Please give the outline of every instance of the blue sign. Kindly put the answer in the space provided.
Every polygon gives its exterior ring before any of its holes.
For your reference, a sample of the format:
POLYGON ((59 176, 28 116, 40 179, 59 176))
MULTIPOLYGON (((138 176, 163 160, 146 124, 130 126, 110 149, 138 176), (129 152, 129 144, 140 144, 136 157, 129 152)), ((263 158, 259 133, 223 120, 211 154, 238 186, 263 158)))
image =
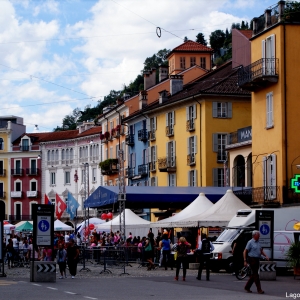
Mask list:
POLYGON ((270 231, 270 228, 268 224, 264 224, 262 225, 261 225, 260 229, 260 233, 263 235, 268 235, 270 231))
POLYGON ((46 220, 41 220, 38 224, 38 228, 40 231, 45 232, 49 230, 50 226, 49 222, 46 220))

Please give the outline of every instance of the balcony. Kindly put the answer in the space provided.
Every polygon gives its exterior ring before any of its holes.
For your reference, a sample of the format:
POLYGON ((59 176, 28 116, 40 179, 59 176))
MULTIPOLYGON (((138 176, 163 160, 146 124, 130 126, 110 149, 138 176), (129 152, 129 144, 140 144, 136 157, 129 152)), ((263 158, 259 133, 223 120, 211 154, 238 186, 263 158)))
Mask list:
POLYGON ((142 177, 148 176, 148 164, 141 164, 143 165, 138 165, 138 175, 142 177))
POLYGON ((28 145, 21 145, 20 147, 20 151, 29 151, 30 150, 30 146, 28 145))
POLYGON ((146 142, 148 139, 147 129, 142 129, 138 131, 138 140, 141 141, 146 142))
POLYGON ((193 119, 189 120, 187 120, 186 125, 186 131, 194 131, 195 129, 195 123, 193 119))
POLYGON ((127 145, 132 146, 134 145, 134 134, 129 134, 125 137, 125 141, 127 145))
POLYGON ((107 159, 99 164, 99 167, 100 165, 102 175, 111 175, 119 172, 118 163, 118 159, 107 159))
POLYGON ((32 215, 9 215, 9 218, 8 218, 10 222, 23 221, 31 221, 32 219, 32 215))
POLYGON ((151 172, 155 172, 156 170, 156 162, 154 161, 155 162, 150 162, 149 165, 149 171, 151 172))
POLYGON ((134 177, 135 177, 135 168, 128 168, 127 171, 128 169, 127 175, 128 173, 128 178, 130 179, 134 177))
POLYGON ((271 206, 275 207, 279 206, 280 200, 280 192, 279 194, 280 189, 279 186, 262 186, 264 187, 260 187, 254 188, 252 190, 252 205, 262 205, 271 207, 271 206))
POLYGON ((176 172, 176 157, 174 156, 169 156, 171 157, 166 157, 158 158, 158 168, 160 172, 176 172))
POLYGON ((226 152, 225 150, 221 150, 220 152, 220 149, 217 153, 217 162, 222 162, 226 161, 226 152))
POLYGON ((155 131, 153 129, 152 131, 148 131, 148 140, 153 141, 157 140, 156 139, 155 131))
POLYGON ((196 164, 195 153, 191 153, 193 154, 188 154, 187 157, 187 164, 188 166, 192 166, 196 164))
POLYGON ((39 173, 39 169, 37 168, 27 168, 26 171, 26 175, 38 175, 39 173))
POLYGON ((166 136, 170 137, 174 135, 174 132, 173 125, 169 125, 171 126, 166 126, 166 136))
POLYGON ((278 83, 278 74, 279 58, 263 58, 245 67, 241 67, 238 71, 238 85, 243 89, 251 91, 255 91, 262 88, 266 87, 271 84, 278 83))
POLYGON ((22 198, 22 191, 11 191, 11 198, 22 198))
POLYGON ((228 149, 240 146, 247 144, 251 144, 252 142, 252 126, 248 126, 248 127, 241 128, 234 132, 229 133, 227 137, 227 140, 228 142, 225 149, 228 149))
POLYGON ((23 174, 23 169, 11 169, 11 175, 14 176, 22 176, 23 174))
POLYGON ((1 200, 5 200, 6 196, 6 192, 2 191, 0 191, 0 198, 1 200))
POLYGON ((27 191, 27 197, 30 198, 37 198, 38 196, 38 191, 27 191))
POLYGON ((0 169, 0 177, 5 177, 6 175, 6 169, 0 169))

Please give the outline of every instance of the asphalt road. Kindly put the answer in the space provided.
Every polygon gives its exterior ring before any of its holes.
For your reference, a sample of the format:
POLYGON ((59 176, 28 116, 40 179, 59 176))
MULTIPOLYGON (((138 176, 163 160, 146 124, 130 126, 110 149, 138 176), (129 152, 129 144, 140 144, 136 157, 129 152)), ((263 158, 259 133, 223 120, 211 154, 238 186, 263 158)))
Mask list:
POLYGON ((54 283, 46 283, 30 282, 23 278, 0 278, 0 299, 7 300, 15 299, 28 300, 72 300, 76 299, 109 300, 139 300, 148 299, 163 300, 186 299, 192 300, 197 299, 220 299, 224 300, 245 299, 292 299, 291 294, 298 293, 298 299, 300 299, 300 284, 299 280, 294 280, 292 276, 282 277, 277 277, 277 281, 262 281, 262 287, 265 291, 265 295, 260 295, 256 293, 255 286, 252 287, 253 294, 245 293, 243 289, 246 281, 239 281, 233 276, 226 274, 211 274, 211 281, 199 281, 190 275, 185 282, 181 281, 181 276, 178 282, 174 280, 173 272, 168 276, 155 276, 154 272, 152 277, 130 277, 125 275, 111 278, 104 277, 94 278, 77 278, 73 279, 69 278, 61 280, 57 279, 54 283))

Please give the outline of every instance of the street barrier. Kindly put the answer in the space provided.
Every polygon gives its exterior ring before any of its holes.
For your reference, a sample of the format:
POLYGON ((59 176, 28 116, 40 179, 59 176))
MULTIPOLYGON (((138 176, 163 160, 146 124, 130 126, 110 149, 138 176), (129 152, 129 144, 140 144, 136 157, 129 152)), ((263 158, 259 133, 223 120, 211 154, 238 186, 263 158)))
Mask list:
POLYGON ((260 276, 259 274, 260 280, 270 281, 275 280, 276 280, 276 262, 270 261, 261 261, 260 264, 260 276))

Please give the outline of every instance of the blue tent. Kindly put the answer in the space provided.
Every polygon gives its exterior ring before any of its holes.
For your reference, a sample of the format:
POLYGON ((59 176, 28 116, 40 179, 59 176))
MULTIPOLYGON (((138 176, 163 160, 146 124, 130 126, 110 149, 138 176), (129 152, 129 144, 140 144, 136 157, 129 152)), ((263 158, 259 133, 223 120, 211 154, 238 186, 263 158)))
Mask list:
MULTIPOLYGON (((180 208, 186 206, 197 198, 200 193, 205 193, 206 197, 214 203, 224 196, 229 187, 168 187, 146 186, 126 186, 126 207, 139 209, 140 208, 153 207, 166 208, 173 207, 180 208)), ((87 199, 84 203, 84 207, 89 208, 102 208, 109 207, 113 204, 118 202, 118 198, 119 188, 116 186, 99 186, 87 199)))

